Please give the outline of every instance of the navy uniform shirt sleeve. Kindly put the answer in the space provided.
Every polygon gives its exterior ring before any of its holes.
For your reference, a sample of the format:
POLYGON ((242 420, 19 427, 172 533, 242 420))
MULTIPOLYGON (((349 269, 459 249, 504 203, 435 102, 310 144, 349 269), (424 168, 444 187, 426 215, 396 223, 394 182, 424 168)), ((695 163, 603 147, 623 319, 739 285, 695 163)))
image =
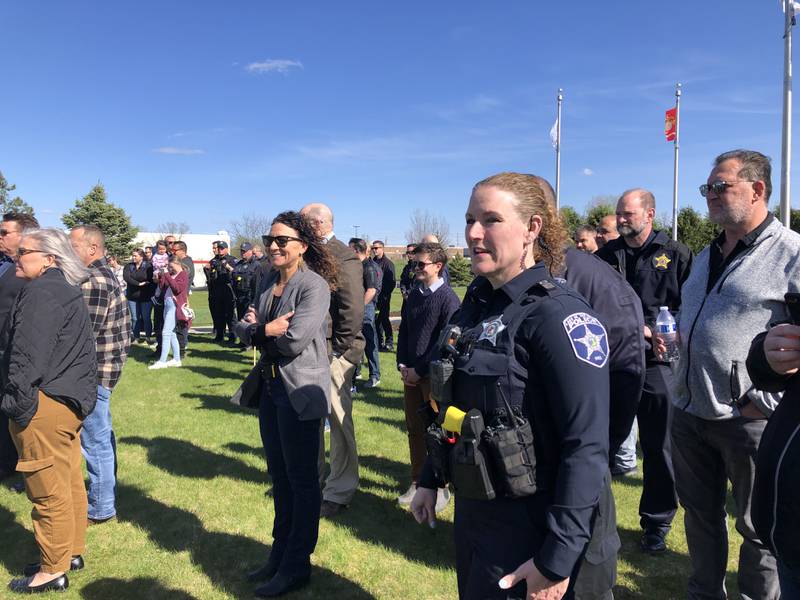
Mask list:
POLYGON ((540 395, 543 391, 556 436, 560 442, 560 455, 552 504, 548 507, 546 518, 548 534, 533 560, 538 569, 548 578, 558 580, 569 576, 591 537, 591 523, 608 468, 609 383, 607 357, 598 365, 580 359, 581 347, 579 342, 572 340, 565 326, 565 319, 576 313, 594 314, 583 301, 571 296, 559 296, 546 304, 524 323, 530 346, 530 370, 535 370, 545 390, 530 390, 532 394, 540 395))

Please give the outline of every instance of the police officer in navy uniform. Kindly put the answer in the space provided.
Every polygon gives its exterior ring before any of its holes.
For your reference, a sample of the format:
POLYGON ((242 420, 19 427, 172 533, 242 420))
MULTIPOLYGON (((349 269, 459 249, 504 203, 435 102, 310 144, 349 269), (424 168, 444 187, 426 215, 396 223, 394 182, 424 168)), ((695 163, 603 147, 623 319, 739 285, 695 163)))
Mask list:
POLYGON ((237 317, 240 321, 244 317, 250 304, 254 302, 253 283, 257 269, 259 265, 254 256, 252 243, 247 242, 243 242, 240 247, 241 258, 236 264, 232 273, 232 279, 233 287, 236 299, 236 311, 237 317))
POLYGON ((209 262, 209 279, 211 283, 210 296, 210 305, 215 335, 215 341, 220 342, 224 341, 226 326, 228 330, 228 338, 231 343, 235 341, 233 330, 236 321, 234 316, 235 298, 232 282, 232 274, 236 264, 236 259, 230 256, 227 241, 217 241, 217 255, 209 262))
POLYGON ((619 199, 616 210, 617 227, 620 237, 607 242, 596 255, 607 262, 624 276, 640 298, 644 315, 644 335, 647 340, 645 383, 638 411, 639 441, 642 451, 644 471, 642 494, 639 507, 640 521, 643 533, 640 543, 642 550, 650 554, 666 551, 665 539, 678 506, 672 458, 671 437, 673 370, 671 364, 657 361, 652 349, 651 340, 660 306, 666 306, 675 314, 680 307, 681 287, 689 276, 692 260, 691 251, 682 243, 672 240, 665 232, 654 230, 655 198, 651 192, 639 188, 626 191, 619 199))
MULTIPOLYGON (((616 535, 608 465, 608 422, 609 416, 608 337, 604 327, 585 300, 549 274, 561 267, 567 232, 535 176, 503 172, 478 183, 473 190, 466 216, 465 238, 471 251, 473 272, 479 276, 469 287, 461 308, 451 320, 451 338, 458 340, 452 363, 452 406, 439 405, 448 432, 457 428, 447 422, 452 411, 466 411, 455 445, 449 451, 449 478, 455 490, 455 540, 459 598, 463 600, 508 599, 611 598, 619 539, 616 535), (482 442, 467 452, 476 423, 509 423, 509 409, 518 427, 526 419, 532 433, 532 443, 518 445, 525 458, 513 464, 530 466, 527 485, 519 489, 494 461, 486 461, 488 476, 478 476, 482 469, 465 468, 470 458, 488 451, 482 442), (488 480, 493 493, 481 496, 488 480), (461 328, 456 337, 452 326, 461 328), (583 561, 591 553, 592 563, 583 561)), ((434 523, 436 488, 444 484, 431 448, 411 509, 419 523, 434 523)))

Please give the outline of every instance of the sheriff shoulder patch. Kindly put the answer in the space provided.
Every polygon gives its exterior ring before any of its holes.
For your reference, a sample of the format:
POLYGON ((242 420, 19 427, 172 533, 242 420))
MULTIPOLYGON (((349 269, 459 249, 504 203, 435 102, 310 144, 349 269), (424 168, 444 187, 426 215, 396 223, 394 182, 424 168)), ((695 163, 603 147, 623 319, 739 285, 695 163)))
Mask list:
POLYGON ((570 315, 562 321, 576 357, 580 360, 598 368, 605 366, 609 353, 608 338, 605 328, 599 320, 587 313, 579 312, 570 315))

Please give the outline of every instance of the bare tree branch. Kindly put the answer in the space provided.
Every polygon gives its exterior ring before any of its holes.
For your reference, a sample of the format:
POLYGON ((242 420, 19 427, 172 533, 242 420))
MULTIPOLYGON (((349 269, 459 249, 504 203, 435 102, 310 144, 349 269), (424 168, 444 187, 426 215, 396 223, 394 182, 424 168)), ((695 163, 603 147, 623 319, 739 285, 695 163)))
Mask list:
POLYGON ((231 235, 232 247, 237 248, 244 242, 261 245, 262 243, 261 236, 268 233, 271 226, 272 218, 266 216, 253 213, 243 215, 239 220, 231 221, 231 235))
POLYGON ((173 235, 180 240, 183 234, 189 233, 189 227, 187 223, 183 222, 178 223, 169 221, 158 225, 157 230, 161 239, 168 235, 173 235))
POLYGON ((411 216, 409 229, 406 232, 406 238, 408 243, 419 243, 425 235, 434 234, 438 239, 440 244, 445 248, 449 246, 450 240, 450 230, 449 225, 445 219, 439 215, 433 215, 429 211, 420 209, 415 209, 411 216))

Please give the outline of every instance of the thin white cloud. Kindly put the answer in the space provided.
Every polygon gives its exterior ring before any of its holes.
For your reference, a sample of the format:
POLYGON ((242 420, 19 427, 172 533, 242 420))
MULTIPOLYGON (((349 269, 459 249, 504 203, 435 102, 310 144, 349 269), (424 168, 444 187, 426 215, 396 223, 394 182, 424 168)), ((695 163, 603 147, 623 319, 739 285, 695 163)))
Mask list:
POLYGON ((274 72, 283 73, 287 73, 292 69, 296 68, 303 69, 303 64, 299 60, 281 59, 267 59, 260 62, 255 62, 247 64, 244 68, 247 72, 260 74, 274 72))
POLYGON ((594 171, 592 169, 588 168, 584 168, 581 173, 585 176, 590 176, 594 175, 594 171))
POLYGON ((174 147, 168 146, 166 147, 161 147, 153 149, 153 152, 161 154, 174 155, 200 155, 205 154, 205 150, 193 148, 188 148, 174 147))

